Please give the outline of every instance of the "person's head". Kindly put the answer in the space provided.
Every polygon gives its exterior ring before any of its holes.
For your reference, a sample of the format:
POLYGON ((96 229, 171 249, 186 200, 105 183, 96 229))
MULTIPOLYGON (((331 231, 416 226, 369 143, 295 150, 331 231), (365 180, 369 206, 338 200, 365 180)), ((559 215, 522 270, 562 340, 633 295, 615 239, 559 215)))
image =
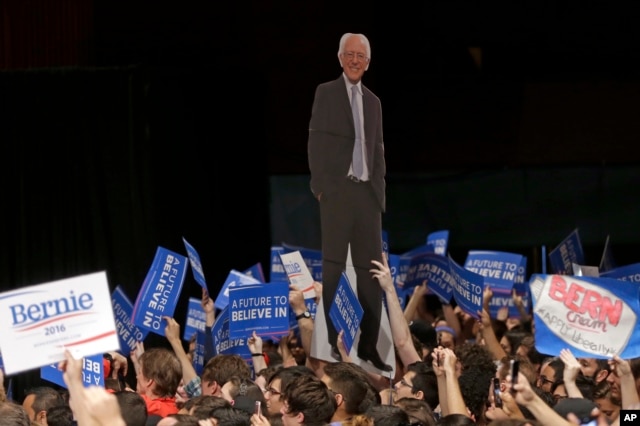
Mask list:
POLYGON ((369 405, 376 401, 370 397, 375 391, 368 380, 368 373, 361 367, 356 364, 348 362, 333 362, 325 365, 324 370, 324 374, 321 379, 334 394, 336 398, 337 408, 333 421, 339 421, 357 414, 361 414, 365 412, 369 405))
POLYGON ((60 405, 50 408, 47 413, 47 426, 75 426, 73 411, 69 405, 60 405))
POLYGON ((159 421, 155 426, 199 426, 199 421, 196 417, 186 414, 170 414, 159 421))
POLYGON ((405 374, 400 381, 396 382, 395 387, 397 398, 407 397, 425 400, 433 410, 438 404, 437 379, 435 373, 430 365, 423 361, 420 361, 409 365, 405 374))
POLYGON ((426 401, 413 398, 400 398, 395 401, 395 405, 401 408, 409 415, 411 424, 419 424, 422 426, 435 426, 435 420, 433 412, 426 401))
POLYGON ((525 376, 532 387, 536 386, 538 379, 538 375, 536 370, 527 357, 516 355, 512 357, 504 357, 500 362, 496 375, 500 379, 501 385, 501 390, 505 389, 506 378, 510 373, 510 360, 513 359, 519 361, 519 372, 525 376))
POLYGON ((331 420, 337 407, 336 399, 332 391, 319 379, 315 376, 303 375, 296 378, 290 383, 286 387, 283 394, 284 400, 281 408, 282 420, 284 426, 297 426, 301 425, 312 426, 323 426, 331 422, 331 420))
POLYGON ((374 426, 397 426, 401 424, 409 425, 410 419, 408 413, 398 406, 392 405, 387 405, 377 404, 372 406, 367 410, 366 415, 373 419, 374 426))
POLYGON ((0 402, 0 426, 30 426, 31 422, 27 414, 27 413, 23 407, 11 401, 0 402))
POLYGON ((553 394, 556 387, 563 383, 564 362, 560 359, 555 357, 547 363, 543 364, 538 379, 537 385, 543 390, 547 392, 551 392, 553 394))
POLYGON ((266 388, 265 397, 267 401, 267 407, 269 414, 276 415, 280 413, 284 399, 283 395, 287 386, 296 378, 300 376, 311 376, 315 377, 314 371, 307 367, 303 366, 293 366, 281 369, 273 374, 266 388))
POLYGON ((346 76, 352 84, 358 83, 369 66, 371 58, 371 51, 370 44, 367 38, 362 34, 345 33, 340 40, 338 54, 339 61, 346 76))
POLYGON ((280 369, 285 368, 281 364, 269 366, 263 369, 256 373, 255 382, 263 391, 266 391, 267 385, 271 378, 274 373, 280 369))
POLYGON ((580 369, 582 374, 586 377, 591 377, 594 381, 597 384, 606 379, 610 371, 610 368, 607 359, 585 358, 578 358, 580 365, 580 369))
POLYGON ((455 349, 457 336, 455 330, 449 326, 445 320, 438 320, 435 324, 435 329, 437 333, 437 337, 439 342, 442 347, 447 348, 452 350, 455 349))
POLYGON ((200 396, 195 396, 187 400, 182 408, 178 413, 185 414, 194 414, 195 410, 201 408, 208 413, 210 411, 215 408, 222 407, 231 406, 230 402, 222 397, 215 396, 211 395, 198 395, 200 396))
POLYGON ((221 390, 222 394, 222 397, 226 399, 233 404, 233 401, 239 396, 247 396, 255 400, 259 400, 263 403, 266 403, 263 392, 257 384, 248 378, 241 378, 237 376, 233 376, 223 385, 221 390))
POLYGON ((250 379, 251 377, 251 370, 247 363, 240 355, 234 354, 218 354, 209 360, 204 367, 202 375, 202 393, 206 395, 212 395, 221 396, 221 387, 233 376, 250 379))
POLYGON ((127 391, 116 391, 114 394, 118 402, 123 420, 127 426, 145 426, 148 416, 147 406, 141 395, 135 392, 127 391))
POLYGON ((514 329, 510 329, 506 331, 500 340, 500 343, 506 354, 510 356, 515 355, 517 349, 522 341, 522 339, 531 334, 516 328, 514 329))
POLYGON ((437 333, 432 325, 425 321, 420 319, 412 321, 413 322, 409 325, 411 334, 417 338, 422 345, 423 349, 422 353, 420 355, 423 360, 437 345, 437 333))
POLYGON ((251 426, 251 414, 243 410, 233 407, 223 407, 214 409, 209 414, 209 418, 215 419, 215 426, 251 426))
POLYGON ((477 423, 472 419, 464 414, 449 414, 443 417, 438 421, 437 426, 473 426, 477 423))
POLYGON ((161 347, 155 347, 146 350, 139 358, 139 362, 141 367, 136 377, 138 385, 138 392, 153 398, 164 397, 174 397, 182 378, 182 367, 180 362, 176 355, 171 350, 161 347))
POLYGON ((483 424, 485 413, 489 399, 489 394, 495 374, 495 365, 492 369, 477 367, 465 368, 462 373, 458 378, 459 385, 463 400, 468 410, 478 424, 483 424))
POLYGON ((60 393, 54 388, 46 386, 40 386, 28 390, 22 404, 30 420, 43 425, 47 425, 47 413, 50 408, 66 404, 60 393))
POLYGON ((617 419, 619 415, 621 407, 621 400, 613 397, 611 384, 606 379, 597 384, 594 390, 593 397, 594 402, 610 423, 617 419))

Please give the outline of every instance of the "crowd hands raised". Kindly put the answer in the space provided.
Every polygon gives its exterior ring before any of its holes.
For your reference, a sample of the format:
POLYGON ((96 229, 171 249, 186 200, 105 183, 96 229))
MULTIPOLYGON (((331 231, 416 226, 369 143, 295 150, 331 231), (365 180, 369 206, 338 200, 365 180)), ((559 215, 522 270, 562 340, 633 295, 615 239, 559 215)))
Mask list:
MULTIPOLYGON (((620 424, 620 409, 640 409, 640 359, 622 359, 616 356, 610 359, 576 358, 567 348, 556 354, 539 354, 535 345, 532 316, 519 296, 513 293, 514 301, 520 312, 519 318, 510 318, 506 309, 500 311, 496 319, 489 316, 489 304, 493 295, 490 288, 485 288, 483 308, 476 319, 451 305, 441 303, 428 294, 426 283, 417 286, 402 309, 385 256, 382 262, 372 261, 371 273, 377 279, 384 294, 396 359, 395 377, 386 373, 374 374, 353 362, 342 341, 342 331, 337 338, 341 361, 323 361, 310 355, 315 321, 300 314, 307 310, 302 291, 291 285, 289 296, 290 309, 299 317, 297 333, 292 331, 277 342, 265 341, 254 332, 246 341, 252 356, 251 366, 240 355, 214 354, 210 331, 215 321, 214 302, 203 289, 202 304, 206 317, 205 365, 201 374, 197 374, 192 363, 192 345, 183 344, 178 321, 165 316, 167 347, 145 348, 141 341, 130 354, 110 353, 111 370, 104 387, 85 387, 82 378, 82 362, 65 351, 65 360, 60 364, 67 391, 42 386, 29 391, 22 402, 7 400, 4 388, 0 387, 0 426, 64 425, 97 426, 195 425, 200 426, 388 425, 417 426, 452 425, 572 425, 593 422, 599 426, 620 424), (135 371, 135 383, 130 386, 117 378, 127 377, 131 365, 135 371), (511 361, 518 361, 520 371, 512 378, 511 361)), ((320 283, 316 282, 316 294, 322 294, 320 283)), ((5 381, 0 369, 0 386, 5 381)))

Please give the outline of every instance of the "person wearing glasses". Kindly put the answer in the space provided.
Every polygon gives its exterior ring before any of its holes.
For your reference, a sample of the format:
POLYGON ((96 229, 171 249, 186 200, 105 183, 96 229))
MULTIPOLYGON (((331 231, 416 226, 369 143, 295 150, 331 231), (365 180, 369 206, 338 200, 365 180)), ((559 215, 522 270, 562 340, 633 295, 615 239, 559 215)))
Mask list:
POLYGON ((320 84, 316 89, 309 126, 308 143, 308 159, 311 178, 309 187, 319 203, 321 227, 322 261, 322 304, 325 315, 328 341, 333 359, 341 360, 336 344, 338 333, 328 315, 342 274, 345 270, 349 250, 357 279, 356 292, 364 313, 360 326, 361 333, 357 349, 358 358, 383 371, 392 371, 391 367, 379 354, 377 344, 381 318, 382 294, 370 271, 372 260, 382 261, 382 214, 385 210, 385 182, 386 166, 384 152, 381 103, 378 97, 361 82, 371 62, 371 49, 369 41, 363 34, 346 33, 340 39, 338 57, 343 73, 335 80, 320 84))
POLYGON ((407 398, 412 398, 426 401, 432 410, 436 409, 439 403, 439 399, 437 379, 436 375, 432 368, 424 361, 418 361, 407 366, 407 371, 401 379, 395 383, 394 387, 396 392, 396 399, 407 398))

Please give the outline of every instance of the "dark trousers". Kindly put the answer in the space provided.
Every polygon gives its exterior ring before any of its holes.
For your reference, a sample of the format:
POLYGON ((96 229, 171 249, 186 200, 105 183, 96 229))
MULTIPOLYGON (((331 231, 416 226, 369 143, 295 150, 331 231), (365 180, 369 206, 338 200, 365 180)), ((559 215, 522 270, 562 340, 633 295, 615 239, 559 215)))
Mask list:
POLYGON ((336 345, 337 333, 329 317, 329 311, 342 274, 345 268, 349 245, 351 246, 351 258, 357 276, 356 292, 364 313, 360 326, 361 333, 358 350, 373 351, 376 347, 381 319, 382 292, 378 281, 372 278, 371 270, 374 266, 370 260, 382 260, 381 211, 369 182, 356 183, 346 178, 331 194, 323 194, 320 201, 320 207, 323 260, 322 264, 323 304, 327 326, 328 340, 332 347, 336 345))

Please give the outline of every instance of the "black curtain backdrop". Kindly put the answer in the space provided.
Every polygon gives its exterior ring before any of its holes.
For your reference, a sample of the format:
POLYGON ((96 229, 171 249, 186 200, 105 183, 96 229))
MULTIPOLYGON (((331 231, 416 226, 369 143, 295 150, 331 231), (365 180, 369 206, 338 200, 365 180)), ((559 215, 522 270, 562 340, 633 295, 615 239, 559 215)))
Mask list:
MULTIPOLYGON (((3 142, 3 165, 0 169, 2 188, 0 291, 106 270, 111 290, 120 284, 133 303, 159 245, 186 255, 182 239, 186 238, 199 252, 210 291, 215 295, 231 269, 243 270, 260 261, 266 267, 269 257, 268 181, 264 159, 266 150, 259 127, 245 122, 244 115, 252 115, 241 101, 249 89, 214 83, 228 80, 228 75, 213 67, 198 69, 145 69, 138 67, 106 69, 54 69, 0 73, 0 89, 3 115, 0 138, 3 142)), ((183 323, 189 296, 200 298, 199 287, 189 271, 175 317, 183 323)), ((22 401, 22 390, 39 382, 39 369, 13 377, 15 399, 22 401)), ((259 104, 261 92, 252 91, 251 95, 259 104)), ((148 345, 167 344, 151 337, 148 345)))

